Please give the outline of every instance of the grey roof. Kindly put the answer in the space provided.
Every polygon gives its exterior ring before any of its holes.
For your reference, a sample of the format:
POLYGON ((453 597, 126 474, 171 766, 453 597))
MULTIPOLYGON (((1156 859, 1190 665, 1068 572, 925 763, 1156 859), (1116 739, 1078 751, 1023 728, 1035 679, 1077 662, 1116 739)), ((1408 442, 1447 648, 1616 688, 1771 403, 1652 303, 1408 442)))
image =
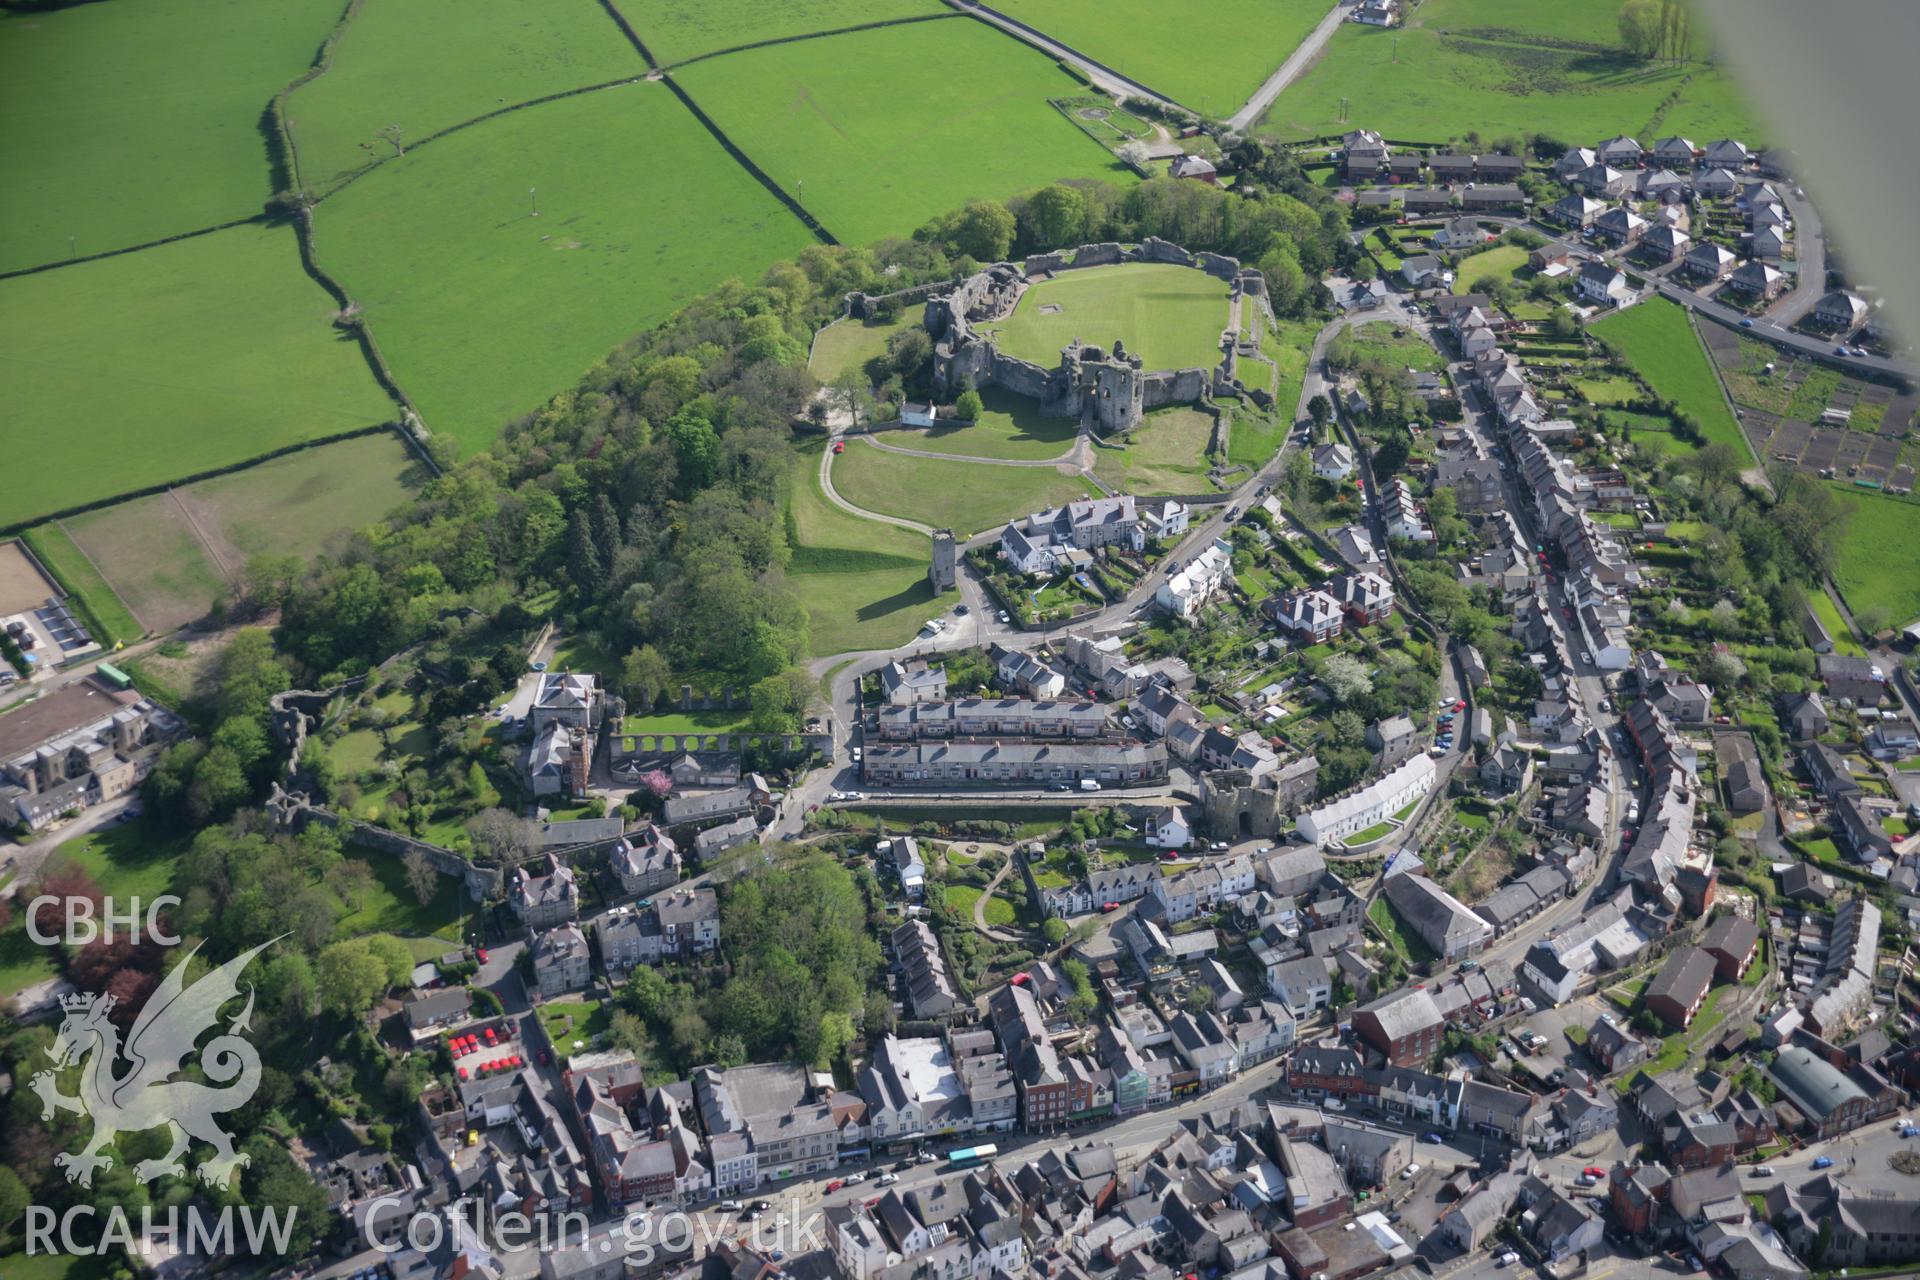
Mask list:
POLYGON ((1680 947, 1672 954, 1659 973, 1644 990, 1643 999, 1650 1000, 1660 996, 1672 999, 1683 1007, 1689 1007, 1711 985, 1715 971, 1714 960, 1698 947, 1680 947))

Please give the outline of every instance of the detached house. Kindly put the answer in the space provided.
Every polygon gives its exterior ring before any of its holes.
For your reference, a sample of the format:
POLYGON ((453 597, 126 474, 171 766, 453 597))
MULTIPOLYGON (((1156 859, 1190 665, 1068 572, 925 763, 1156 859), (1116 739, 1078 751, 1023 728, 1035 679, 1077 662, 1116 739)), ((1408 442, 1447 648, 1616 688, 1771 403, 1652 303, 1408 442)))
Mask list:
POLYGON ((1601 305, 1616 305, 1632 294, 1625 275, 1619 268, 1597 260, 1583 262, 1577 281, 1577 289, 1583 299, 1601 305))
POLYGON ((1728 277, 1726 288, 1760 301, 1770 300, 1779 294, 1785 278, 1780 271, 1758 260, 1752 260, 1735 269, 1728 277))
POLYGON ((1682 267, 1683 272, 1695 280, 1709 282, 1721 279, 1733 270, 1738 260, 1729 250, 1718 244, 1703 241, 1688 253, 1682 267))

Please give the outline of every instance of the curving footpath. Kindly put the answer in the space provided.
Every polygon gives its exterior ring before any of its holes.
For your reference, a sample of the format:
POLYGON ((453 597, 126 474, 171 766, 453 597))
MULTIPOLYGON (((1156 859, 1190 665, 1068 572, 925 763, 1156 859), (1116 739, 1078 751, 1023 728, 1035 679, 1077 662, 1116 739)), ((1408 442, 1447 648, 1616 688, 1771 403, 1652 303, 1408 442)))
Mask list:
POLYGON ((863 436, 864 440, 874 448, 894 454, 956 462, 1026 468, 1057 468, 1068 465, 1084 471, 1085 464, 1077 460, 1081 450, 1080 441, 1057 457, 1046 459, 1015 459, 975 456, 916 449, 885 443, 872 436, 863 436))
POLYGON ((932 526, 906 519, 871 511, 856 505, 839 494, 833 484, 831 474, 832 459, 836 456, 830 448, 823 452, 819 469, 819 482, 824 495, 830 503, 857 517, 881 522, 924 534, 931 538, 933 532, 932 526))

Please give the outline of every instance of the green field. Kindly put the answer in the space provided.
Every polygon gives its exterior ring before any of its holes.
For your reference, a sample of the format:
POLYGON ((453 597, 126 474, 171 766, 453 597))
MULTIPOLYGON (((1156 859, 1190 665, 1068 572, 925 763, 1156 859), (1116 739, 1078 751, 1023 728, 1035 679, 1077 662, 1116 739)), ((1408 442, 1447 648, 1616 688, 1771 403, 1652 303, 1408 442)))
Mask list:
POLYGON ((1826 628, 1834 643, 1834 652, 1839 655, 1865 657, 1865 650, 1854 638, 1830 595, 1824 590, 1809 588, 1805 594, 1810 607, 1826 628))
POLYGON ((834 462, 833 486, 849 501, 866 510, 904 517, 937 527, 951 528, 962 538, 1053 505, 1098 495, 1089 481, 1048 467, 1013 467, 925 458, 891 453, 856 442, 834 462))
POLYGON ((71 596, 80 601, 91 626, 102 632, 95 637, 107 646, 130 642, 142 634, 143 628, 95 566, 91 564, 65 531, 55 523, 24 531, 23 538, 43 564, 71 596))
POLYGON ((68 518, 62 525, 149 630, 166 631, 202 616, 251 556, 259 554, 315 554, 351 531, 373 522, 411 498, 423 470, 397 436, 385 432, 303 450, 164 494, 142 498, 68 518))
POLYGON ((810 354, 809 369, 818 382, 827 383, 846 370, 863 368, 867 362, 886 353, 888 341, 896 334, 920 324, 921 313, 918 308, 908 307, 892 322, 868 321, 844 318, 822 328, 815 337, 810 354))
POLYGON ((1230 318, 1227 283, 1196 269, 1166 264, 1131 263, 1066 272, 1026 289, 1012 315, 981 330, 993 334, 1002 353, 1051 368, 1059 362, 1061 350, 1075 339, 1109 347, 1118 338, 1130 354, 1139 356, 1147 370, 1216 367, 1220 359, 1220 337, 1230 318))
POLYGON ((662 85, 636 84, 544 104, 454 134, 377 169, 321 204, 315 214, 317 253, 359 301, 389 363, 433 432, 453 437, 468 451, 488 447, 505 424, 571 384, 617 345, 732 274, 751 275, 811 242, 805 228, 732 161, 662 85), (528 188, 538 189, 539 217, 531 216, 528 188))
POLYGON ((33 464, 0 477, 0 512, 17 521, 255 457, 285 446, 393 419, 396 410, 374 381, 356 344, 331 328, 328 296, 301 272, 291 227, 244 226, 130 255, 0 281, 0 357, 14 422, 32 428, 33 464))
POLYGON ((1238 109, 1326 15, 1330 6, 1317 0, 1209 0, 1205 10, 1207 39, 1199 30, 1180 30, 1180 13, 1160 0, 1002 0, 994 6, 1194 111, 1221 118, 1238 109))
MULTIPOLYGON (((931 548, 926 537, 902 528, 857 517, 826 501, 818 483, 818 462, 824 443, 816 442, 799 450, 790 486, 789 507, 794 550, 788 568, 794 586, 809 610, 811 648, 818 655, 899 645, 911 639, 927 619, 949 607, 957 592, 936 600, 926 577, 931 548)), ((888 457, 868 447, 858 451, 888 457)))
POLYGON ((1463 259, 1456 270, 1454 293, 1461 294, 1475 292, 1485 284, 1498 279, 1512 279, 1516 272, 1526 270, 1528 250, 1515 245, 1500 245, 1463 259))
POLYGON ((756 42, 817 33, 864 24, 932 14, 949 14, 953 12, 935 0, 782 0, 779 4, 755 3, 750 0, 617 0, 617 7, 632 24, 657 60, 669 65, 695 57, 756 42))
POLYGON ((1391 369, 1408 368, 1421 371, 1439 373, 1445 366, 1446 360, 1432 345, 1411 334, 1395 337, 1393 331, 1395 327, 1391 322, 1377 321, 1353 327, 1355 362, 1377 361, 1391 369))
POLYGON ((674 77, 745 153, 844 242, 856 244, 911 232, 925 221, 977 197, 1004 198, 1064 178, 1096 177, 1127 182, 1132 172, 1048 104, 1048 99, 1072 92, 1078 84, 1045 57, 978 22, 942 21, 897 26, 755 50, 690 66, 674 77))
POLYGON ((1715 371, 1682 307, 1663 298, 1654 298, 1598 320, 1591 331, 1607 340, 1655 392, 1698 419, 1707 442, 1729 445, 1749 466, 1753 464, 1753 453, 1728 406, 1715 371))
MULTIPOLYGON (((1852 510, 1832 574, 1850 610, 1877 603, 1886 608, 1896 629, 1920 617, 1920 504, 1835 482, 1831 487, 1852 510)), ((1844 632, 1836 629, 1836 642, 1844 632)))
POLYGON ((116 250, 256 215, 272 192, 266 148, 259 129, 262 110, 274 93, 305 69, 342 9, 342 0, 142 0, 137 4, 79 4, 36 12, 24 5, 0 17, 0 131, 8 141, 0 151, 0 270, 11 270, 116 250))
POLYGON ((1209 492, 1207 449, 1213 433, 1212 416, 1198 410, 1182 407, 1157 410, 1147 415, 1146 420, 1129 435, 1125 450, 1100 449, 1096 455, 1096 469, 1102 479, 1120 491, 1138 496, 1187 495, 1209 492))
POLYGON ((1078 433, 1077 419, 1041 416, 1036 401, 990 388, 981 393, 985 412, 972 427, 905 429, 884 434, 883 442, 900 447, 977 457, 1023 460, 1046 460, 1060 457, 1070 450, 1078 433))
MULTIPOLYGON (((1591 141, 1623 132, 1651 137, 1680 132, 1704 140, 1735 135, 1753 144, 1764 140, 1745 97, 1719 65, 1700 60, 1678 66, 1636 61, 1619 49, 1613 0, 1572 0, 1548 6, 1517 0, 1425 0, 1404 28, 1384 29, 1344 23, 1313 68, 1286 89, 1257 125, 1259 131, 1280 139, 1315 137, 1367 126, 1391 138, 1441 142, 1476 131, 1484 138, 1540 132, 1571 140, 1591 141)), ((1696 19, 1696 60, 1705 55, 1706 37, 1696 19)))
POLYGON ((329 68, 288 96, 285 114, 297 148, 302 186, 324 193, 355 171, 396 154, 396 147, 381 131, 398 125, 400 146, 409 147, 435 133, 491 112, 547 95, 646 74, 646 65, 596 0, 409 0, 405 3, 363 3, 336 42, 329 68))

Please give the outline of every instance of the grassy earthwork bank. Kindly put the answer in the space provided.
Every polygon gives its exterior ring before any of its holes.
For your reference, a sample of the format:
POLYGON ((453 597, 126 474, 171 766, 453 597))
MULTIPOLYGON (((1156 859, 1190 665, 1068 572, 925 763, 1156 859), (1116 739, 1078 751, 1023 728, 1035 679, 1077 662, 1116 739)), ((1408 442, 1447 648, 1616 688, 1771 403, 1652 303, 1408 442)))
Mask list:
POLYGON ((1127 438, 1124 449, 1101 448, 1096 455, 1096 472, 1118 491, 1140 496, 1189 495, 1209 492, 1213 489, 1207 478, 1208 446, 1214 432, 1211 415, 1193 408, 1181 407, 1153 411, 1127 438))
MULTIPOLYGON (((259 128, 262 109, 273 95, 306 67, 343 8, 342 0, 143 0, 137 5, 91 4, 20 8, 0 15, 0 131, 8 140, 0 152, 0 272, 105 253, 254 216, 272 193, 268 159, 259 128)), ((6 298, 0 308, 10 313, 18 303, 6 298)))
POLYGON ((1708 37, 1695 20, 1695 60, 1675 66, 1641 61, 1619 48, 1613 0, 1573 0, 1548 6, 1517 0, 1428 0, 1414 10, 1405 28, 1383 29, 1343 23, 1314 67, 1288 87, 1258 123, 1259 132, 1284 140, 1339 134, 1355 127, 1369 127, 1391 138, 1440 142, 1475 130, 1484 138, 1535 132, 1586 143, 1624 132, 1652 137, 1675 133, 1708 139, 1732 135, 1752 143, 1764 140, 1746 96, 1719 65, 1704 60, 1708 37))
POLYGON ((1227 283, 1196 269, 1168 264, 1131 263, 1066 272, 1028 288, 1010 317, 982 330, 993 334, 1003 353, 1050 368, 1057 364, 1062 349, 1075 340, 1110 347, 1116 338, 1124 340, 1129 354, 1139 356, 1147 370, 1215 367, 1220 361, 1220 337, 1230 318, 1227 283))
POLYGON ((788 569, 796 590, 809 609, 811 646, 816 655, 893 646, 909 641, 927 619, 950 605, 957 592, 936 599, 926 578, 931 548, 927 537, 896 526, 859 518, 828 502, 819 486, 818 463, 824 442, 813 442, 798 450, 788 496, 788 528, 793 550, 788 569))
POLYGON ((304 188, 326 192, 350 175, 444 130, 491 112, 544 96, 646 74, 646 65, 601 6, 589 0, 413 0, 405 4, 363 3, 338 36, 328 68, 289 95, 285 113, 296 144, 304 188))
POLYGON ((995 7, 1197 112, 1224 117, 1238 108, 1326 15, 1329 6, 1317 0, 1208 0, 1205 28, 1170 31, 1171 10, 1153 0, 998 0, 995 7))
MULTIPOLYGON (((1920 504, 1837 482, 1831 487, 1851 511, 1835 561, 1833 577, 1849 607, 1857 610, 1876 603, 1887 610, 1895 627, 1900 627, 1920 616, 1920 504)), ((1838 644, 1846 631, 1830 623, 1838 644)))
POLYGON ((1591 332, 1609 342, 1658 395, 1675 403, 1700 422, 1706 442, 1724 444, 1735 450, 1747 466, 1754 462, 1752 450, 1726 402, 1719 379, 1683 308, 1663 298, 1653 298, 1602 319, 1593 324, 1591 332))
POLYGON ((11 467, 0 479, 0 512, 8 523, 104 499, 141 487, 236 464, 299 443, 360 429, 396 418, 396 408, 375 382, 356 342, 331 325, 332 301, 302 272, 291 227, 247 225, 131 254, 0 281, 0 373, 8 387, 10 417, 33 434, 32 465, 11 467))
POLYGON ((639 83, 547 103, 477 125, 391 161, 324 201, 314 213, 318 256, 359 301, 396 376, 435 433, 452 436, 467 452, 488 447, 506 422, 533 409, 633 334, 663 319, 684 301, 736 274, 754 276, 764 264, 795 254, 813 239, 796 219, 733 161, 661 84, 639 83))
POLYGON ((657 60, 667 65, 752 43, 817 34, 866 24, 953 13, 937 0, 786 0, 774 5, 753 0, 619 0, 618 8, 638 32, 657 60))
MULTIPOLYGON (((1003 198, 1061 179, 1091 176, 1126 182, 1132 172, 1048 104, 1048 99, 1073 92, 1078 84, 1044 56, 975 21, 939 21, 900 25, 763 48, 697 63, 675 73, 675 78, 744 152, 846 244, 910 233, 925 221, 978 197, 1003 198)), ((669 188, 681 198, 690 184, 676 180, 669 188)))

